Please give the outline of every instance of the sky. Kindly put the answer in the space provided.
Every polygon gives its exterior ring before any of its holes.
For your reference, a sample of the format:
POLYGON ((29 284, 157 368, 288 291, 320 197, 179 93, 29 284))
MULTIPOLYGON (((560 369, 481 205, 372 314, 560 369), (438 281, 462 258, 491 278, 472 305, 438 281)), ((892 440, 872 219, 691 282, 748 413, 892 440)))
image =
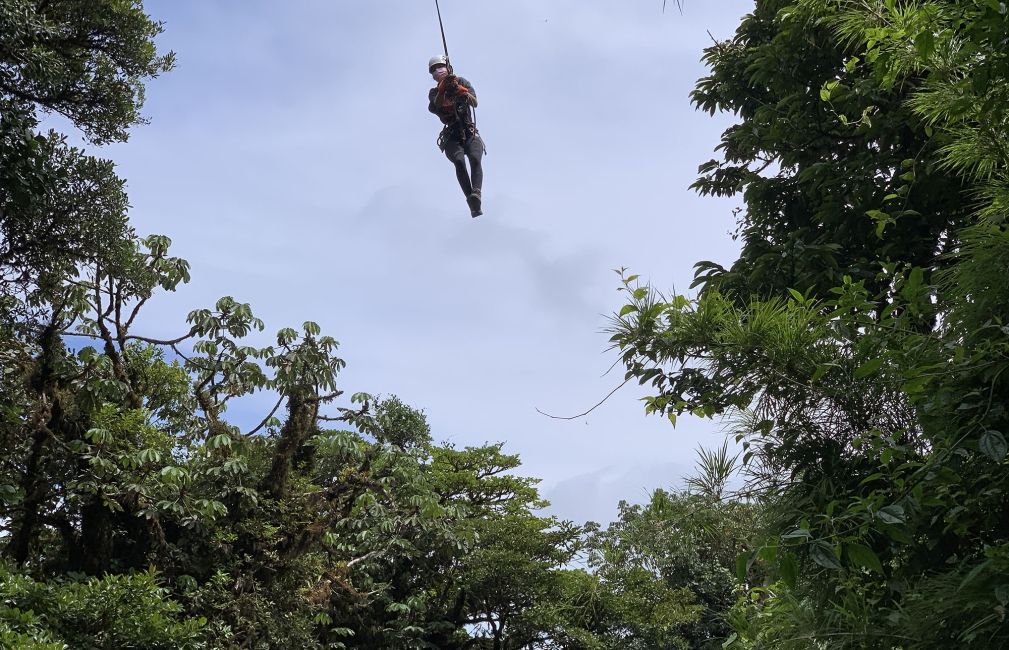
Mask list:
MULTIPOLYGON (((734 261, 734 201, 699 197, 688 187, 734 117, 695 112, 688 95, 705 70, 699 58, 712 38, 729 38, 752 1, 686 2, 681 15, 672 2, 663 14, 661 0, 440 0, 455 72, 472 81, 480 100, 477 121, 489 153, 484 159, 484 216, 472 220, 449 163, 434 145, 440 124, 427 110, 427 60, 442 51, 434 0, 147 0, 144 7, 165 26, 158 48, 176 52, 177 69, 148 83, 144 113, 151 123, 135 128, 128 142, 103 148, 127 181, 133 225, 140 234, 167 234, 176 254, 191 262, 193 282, 149 305, 143 325, 151 336, 183 333, 186 314, 227 294, 250 304, 267 325, 262 345, 280 328, 312 320, 341 343, 343 390, 396 396, 426 413, 435 439, 460 446, 499 442, 523 459, 522 474, 538 477, 553 514, 576 521, 614 519, 619 500, 643 501, 654 488, 678 488, 694 466, 696 447, 720 445, 725 435, 718 423, 682 417, 675 429, 664 418, 644 416, 640 388, 628 385, 584 418, 558 421, 539 414, 573 415, 588 409, 623 380, 616 353, 608 349, 607 318, 622 305, 616 268, 626 267, 663 290, 687 292, 696 260, 734 261)), ((243 402, 233 416, 257 422, 272 404, 266 397, 243 402)))

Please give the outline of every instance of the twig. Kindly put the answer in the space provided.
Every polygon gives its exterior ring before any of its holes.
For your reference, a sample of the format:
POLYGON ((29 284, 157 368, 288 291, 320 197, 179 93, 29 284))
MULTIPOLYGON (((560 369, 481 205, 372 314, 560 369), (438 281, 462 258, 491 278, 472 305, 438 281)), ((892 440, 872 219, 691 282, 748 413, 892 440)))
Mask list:
MULTIPOLYGON (((682 16, 683 9, 682 8, 683 5, 682 0, 676 0, 676 4, 682 16)), ((667 0, 663 0, 663 6, 662 10, 664 14, 666 9, 667 4, 667 0)))
POLYGON ((285 396, 281 396, 275 405, 266 417, 262 421, 259 425, 245 435, 247 437, 252 436, 265 426, 269 421, 274 416, 281 405, 285 396))
POLYGON ((351 560, 346 563, 346 567, 348 570, 352 568, 356 565, 371 558, 384 552, 385 551, 379 550, 374 550, 362 556, 355 558, 351 560))
POLYGON ((345 392, 341 390, 336 390, 324 395, 318 395, 304 399, 306 403, 323 403, 328 402, 342 395, 345 392))
POLYGON ((553 419, 564 420, 573 420, 587 415, 606 402, 609 398, 630 381, 633 377, 629 377, 611 391, 601 400, 596 404, 584 412, 580 414, 572 416, 558 416, 552 415, 541 410, 537 407, 535 410, 542 415, 553 419))
POLYGON ((706 30, 706 32, 712 41, 715 47, 720 54, 724 54, 724 44, 716 39, 713 35, 710 30, 706 30))
POLYGON ((191 328, 190 332, 177 338, 168 340, 157 339, 136 335, 127 335, 124 340, 135 340, 151 344, 158 345, 174 346, 179 343, 196 335, 198 328, 195 326, 191 328))

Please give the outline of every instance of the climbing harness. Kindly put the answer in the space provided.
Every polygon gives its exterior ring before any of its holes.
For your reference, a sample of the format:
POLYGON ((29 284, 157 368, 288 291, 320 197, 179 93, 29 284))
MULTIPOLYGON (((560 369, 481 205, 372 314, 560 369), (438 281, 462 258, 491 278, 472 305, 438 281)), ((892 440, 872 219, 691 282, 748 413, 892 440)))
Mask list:
POLYGON ((455 120, 445 124, 438 136, 437 143, 438 148, 444 152, 450 140, 455 140, 466 147, 474 137, 478 137, 484 154, 486 154, 486 146, 476 126, 475 111, 470 105, 461 106, 457 103, 455 107, 455 120))
MULTIPOLYGON (((474 136, 480 136, 474 124, 458 128, 458 124, 452 125, 446 125, 439 134, 437 141, 437 145, 440 150, 444 152, 450 140, 457 139, 462 145, 467 146, 474 136)), ((486 145, 483 143, 483 153, 486 153, 486 145)), ((480 142, 484 143, 481 137, 480 142)))

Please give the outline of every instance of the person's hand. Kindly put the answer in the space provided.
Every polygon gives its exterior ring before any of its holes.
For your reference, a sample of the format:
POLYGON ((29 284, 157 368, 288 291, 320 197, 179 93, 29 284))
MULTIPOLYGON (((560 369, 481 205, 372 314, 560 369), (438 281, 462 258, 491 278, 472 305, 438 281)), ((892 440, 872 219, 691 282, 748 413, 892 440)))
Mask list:
POLYGON ((452 95, 454 88, 458 85, 457 78, 453 75, 449 75, 442 79, 438 84, 438 93, 452 95))

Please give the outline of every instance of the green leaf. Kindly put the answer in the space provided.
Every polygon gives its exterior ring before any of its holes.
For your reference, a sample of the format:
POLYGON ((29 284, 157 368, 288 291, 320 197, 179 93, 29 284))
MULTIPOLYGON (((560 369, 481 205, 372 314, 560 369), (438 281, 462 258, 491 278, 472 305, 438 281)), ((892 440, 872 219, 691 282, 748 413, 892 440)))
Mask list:
POLYGON ((872 474, 861 481, 860 480, 859 486, 865 485, 879 479, 885 475, 882 473, 878 472, 872 474))
POLYGON ((622 307, 619 313, 619 317, 623 317, 633 312, 638 311, 638 306, 631 304, 627 304, 622 307))
POLYGON ((854 371, 854 376, 857 378, 863 378, 876 372, 882 365, 885 359, 881 358, 877 358, 867 362, 854 371))
POLYGON ((914 40, 914 46, 919 55, 923 59, 927 59, 934 51, 934 36, 930 26, 929 28, 918 34, 914 40))
POLYGON ((232 443, 231 437, 226 434, 219 434, 212 437, 207 441, 207 446, 211 449, 217 449, 223 447, 231 447, 232 443))
POLYGON ((988 457, 997 462, 1002 460, 1006 457, 1007 451, 1007 443, 1005 438, 1000 432, 993 430, 987 430, 981 437, 979 443, 979 449, 988 457))
POLYGON ((991 560, 985 560, 985 561, 974 567, 965 577, 961 582, 957 589, 957 592, 961 590, 975 578, 985 569, 991 564, 991 560))
POLYGON ((885 523, 895 525, 905 523, 905 515, 903 507, 899 505, 893 504, 880 509, 876 513, 876 517, 885 523))
POLYGON ((818 381, 823 378, 830 369, 837 367, 837 365, 833 363, 825 363, 817 366, 812 377, 812 381, 814 382, 818 381))
POLYGON ((744 553, 737 556, 736 563, 736 577, 741 582, 745 582, 747 574, 749 562, 749 553, 744 553))
POLYGON ((790 294, 797 302, 802 303, 806 300, 800 292, 793 288, 789 288, 788 291, 790 294))
POLYGON ((846 546, 849 559, 858 566, 872 570, 880 574, 884 573, 882 565, 876 553, 866 546, 859 544, 851 544, 846 546))
POLYGON ((810 539, 812 536, 809 530, 805 528, 797 528, 791 532, 786 534, 781 537, 784 539, 795 539, 799 538, 806 539, 810 539))
POLYGON ((839 570, 843 568, 836 556, 832 545, 822 541, 818 541, 813 543, 810 551, 810 555, 814 562, 827 569, 839 570))
POLYGON ((759 549, 758 554, 761 560, 769 564, 774 564, 776 561, 778 553, 778 546, 774 545, 765 545, 759 549))
POLYGON ((798 575, 798 564, 797 557, 792 553, 787 553, 782 556, 779 566, 779 570, 782 579, 791 589, 795 589, 798 575))

